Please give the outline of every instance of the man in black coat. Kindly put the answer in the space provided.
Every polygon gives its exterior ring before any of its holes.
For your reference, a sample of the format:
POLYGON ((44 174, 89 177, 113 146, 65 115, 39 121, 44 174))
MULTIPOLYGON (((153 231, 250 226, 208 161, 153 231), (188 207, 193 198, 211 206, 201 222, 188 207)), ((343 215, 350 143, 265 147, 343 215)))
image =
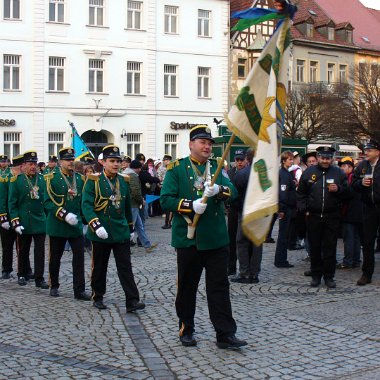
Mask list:
POLYGON ((374 251, 376 236, 380 223, 380 166, 379 162, 380 154, 380 143, 374 140, 370 140, 364 148, 366 159, 361 162, 355 170, 352 186, 357 191, 361 193, 364 206, 363 229, 363 257, 362 274, 361 278, 357 281, 357 285, 363 286, 371 282, 375 266, 374 251))
POLYGON ((309 240, 311 253, 311 267, 312 277, 311 286, 316 287, 320 285, 322 275, 328 288, 335 288, 336 284, 334 280, 336 261, 336 250, 338 233, 341 215, 341 199, 346 195, 348 186, 345 173, 338 167, 333 165, 333 157, 335 149, 328 147, 318 147, 317 152, 318 164, 307 169, 303 172, 297 191, 297 203, 299 211, 305 213, 306 217, 307 232, 309 240))
POLYGON ((294 266, 287 261, 287 248, 288 234, 291 217, 295 213, 297 198, 294 177, 288 170, 293 164, 293 153, 290 151, 286 151, 281 154, 281 168, 279 172, 279 210, 278 214, 279 224, 279 230, 274 261, 274 265, 279 268, 290 268, 294 266))

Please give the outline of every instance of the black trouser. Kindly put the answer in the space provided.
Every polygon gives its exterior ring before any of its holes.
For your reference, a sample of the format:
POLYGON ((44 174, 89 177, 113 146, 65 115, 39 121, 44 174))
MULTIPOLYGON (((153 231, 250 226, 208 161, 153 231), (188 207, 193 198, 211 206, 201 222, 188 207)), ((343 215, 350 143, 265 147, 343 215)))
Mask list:
POLYGON ((34 265, 35 283, 38 284, 44 280, 45 251, 45 234, 22 234, 17 237, 18 241, 19 248, 18 263, 18 277, 27 277, 29 273, 29 256, 32 238, 34 242, 34 265))
POLYGON ((370 206, 364 205, 363 230, 363 260, 362 271, 365 276, 371 279, 374 272, 375 262, 374 251, 377 234, 378 229, 380 225, 380 206, 370 206))
POLYGON ((176 309, 179 319, 180 335, 192 333, 194 330, 194 319, 196 303, 196 296, 199 282, 204 268, 206 272, 206 291, 210 318, 216 332, 217 340, 236 333, 236 324, 232 314, 227 273, 227 266, 228 246, 212 250, 198 250, 193 246, 188 248, 177 248, 177 254, 178 276, 178 285, 176 301, 176 309))
POLYGON ((59 275, 61 260, 65 247, 66 241, 68 241, 72 250, 72 263, 73 283, 74 295, 78 295, 85 291, 84 262, 84 245, 83 236, 72 238, 56 237, 50 236, 49 241, 50 241, 49 264, 49 282, 51 288, 59 288, 59 275))
POLYGON ((232 271, 236 271, 237 257, 237 245, 236 240, 238 228, 238 210, 234 207, 230 207, 228 210, 228 226, 229 242, 230 240, 229 246, 228 269, 232 271))
POLYGON ((3 272, 7 272, 9 273, 13 271, 13 247, 16 240, 16 232, 12 229, 7 230, 1 227, 0 228, 0 232, 2 248, 2 270, 3 272))
POLYGON ((292 215, 295 215, 296 210, 292 208, 286 208, 284 211, 284 217, 281 219, 279 219, 279 229, 278 233, 276 249, 274 259, 274 265, 283 266, 287 264, 288 262, 287 258, 288 240, 289 227, 291 222, 292 215))
POLYGON ((333 279, 335 274, 337 238, 341 221, 336 217, 320 217, 320 215, 309 215, 307 218, 307 234, 310 246, 311 271, 313 277, 320 278, 324 276, 325 279, 333 279))
POLYGON ((104 295, 106 292, 106 282, 107 270, 110 254, 112 249, 115 259, 118 276, 126 297, 126 307, 130 306, 139 301, 139 293, 134 278, 131 262, 131 257, 129 241, 121 243, 105 243, 93 241, 92 244, 92 257, 93 265, 91 281, 91 285, 93 293, 92 297, 94 301, 102 300, 104 295))

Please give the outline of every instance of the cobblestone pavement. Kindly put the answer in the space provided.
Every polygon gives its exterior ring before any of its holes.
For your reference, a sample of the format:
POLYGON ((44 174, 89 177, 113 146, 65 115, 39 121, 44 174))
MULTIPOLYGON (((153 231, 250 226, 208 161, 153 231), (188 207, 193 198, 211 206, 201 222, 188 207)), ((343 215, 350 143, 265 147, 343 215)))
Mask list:
MULTIPOLYGON (((36 289, 32 282, 23 287, 17 285, 16 279, 0 280, 0 379, 185 379, 362 379, 380 379, 380 255, 376 254, 377 266, 372 284, 362 287, 354 285, 361 273, 360 269, 339 271, 336 275, 337 290, 328 290, 323 286, 314 289, 308 286, 310 278, 302 276, 309 264, 302 260, 306 254, 303 250, 289 252, 289 261, 296 266, 291 269, 278 269, 273 266, 274 244, 265 244, 260 284, 231 284, 231 294, 234 316, 238 324, 238 337, 248 340, 249 346, 237 351, 219 350, 215 344, 215 335, 209 319, 203 279, 199 289, 196 319, 197 347, 185 348, 180 345, 177 334, 178 325, 174 307, 176 288, 176 259, 174 249, 170 247, 170 230, 162 230, 163 219, 156 217, 147 220, 147 231, 152 241, 160 243, 155 251, 147 254, 143 248, 132 248, 134 270, 139 289, 147 305, 145 311, 127 315, 122 292, 112 257, 110 262, 105 303, 110 307, 102 312, 93 308, 90 302, 76 301, 73 296, 71 273, 71 253, 64 253, 61 271, 61 298, 51 298, 47 290, 36 289)), ((86 254, 88 286, 91 258, 86 254)))

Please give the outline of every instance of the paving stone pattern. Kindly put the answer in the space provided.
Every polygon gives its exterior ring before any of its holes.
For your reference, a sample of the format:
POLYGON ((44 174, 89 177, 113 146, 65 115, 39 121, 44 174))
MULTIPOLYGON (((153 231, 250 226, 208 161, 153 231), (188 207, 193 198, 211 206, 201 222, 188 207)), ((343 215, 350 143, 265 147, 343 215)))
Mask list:
MULTIPOLYGON (((289 252, 288 260, 296 266, 291 269, 274 268, 273 263, 275 244, 265 244, 260 284, 231 284, 231 297, 235 319, 238 325, 238 336, 247 340, 250 344, 243 349, 234 351, 218 349, 215 344, 215 334, 208 315, 204 278, 200 284, 197 301, 196 328, 197 347, 182 347, 178 339, 178 325, 174 305, 176 290, 176 254, 170 243, 170 230, 162 230, 163 218, 156 217, 148 219, 146 228, 151 240, 160 243, 155 251, 147 254, 143 248, 132 247, 132 258, 137 284, 148 307, 142 312, 126 314, 123 295, 112 256, 110 262, 105 300, 108 310, 99 311, 88 302, 74 300, 72 285, 71 253, 65 253, 62 260, 59 298, 50 297, 47 290, 37 289, 32 281, 25 287, 18 286, 15 276, 9 280, 0 280, 0 379, 250 379, 320 379, 371 380, 380 378, 380 254, 376 255, 377 266, 372 284, 360 288, 354 284, 360 276, 360 269, 336 271, 337 290, 327 290, 325 286, 313 289, 308 286, 310 278, 302 276, 309 264, 302 260, 307 254, 304 250, 289 252)), ((91 258, 86 253, 86 273, 88 289, 91 264, 91 258)), ((342 244, 340 240, 337 259, 341 259, 342 244)))

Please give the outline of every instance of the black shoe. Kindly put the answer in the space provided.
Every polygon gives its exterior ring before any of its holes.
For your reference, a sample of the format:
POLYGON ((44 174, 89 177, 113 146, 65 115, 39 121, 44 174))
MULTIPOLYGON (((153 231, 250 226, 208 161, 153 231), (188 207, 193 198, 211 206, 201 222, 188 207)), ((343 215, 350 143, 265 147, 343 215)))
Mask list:
POLYGON ((131 240, 130 241, 130 245, 131 247, 136 246, 136 242, 135 242, 131 240))
POLYGON ((59 288, 51 288, 50 291, 50 296, 55 297, 59 297, 60 295, 58 289, 59 288))
POLYGON ((126 306, 126 309, 127 313, 133 312, 139 310, 141 310, 145 308, 145 303, 141 301, 139 301, 129 306, 126 306))
POLYGON ((98 301, 94 301, 93 306, 100 310, 104 310, 108 308, 107 307, 103 302, 102 300, 96 300, 98 301))
POLYGON ((313 277, 311 282, 310 285, 312 287, 318 287, 321 283, 321 279, 318 277, 313 277))
POLYGON ((308 271, 304 271, 304 276, 310 276, 308 277, 312 276, 312 274, 311 270, 306 270, 308 271))
POLYGON ((34 280, 35 278, 35 274, 32 272, 29 273, 25 276, 26 280, 34 280))
POLYGON ((360 279, 357 281, 357 285, 362 286, 366 285, 367 284, 371 283, 371 278, 368 277, 364 275, 362 275, 360 279))
POLYGON ((302 245, 298 244, 294 245, 296 246, 292 246, 287 249, 291 251, 296 250, 300 250, 304 248, 302 245))
POLYGON ((11 272, 9 272, 3 271, 2 274, 2 279, 10 279, 11 277, 11 272))
POLYGON ((267 243, 275 243, 275 240, 274 239, 270 237, 271 238, 266 238, 264 242, 267 243))
POLYGON ((217 347, 223 349, 236 349, 247 345, 247 342, 243 340, 239 340, 235 335, 231 335, 231 336, 225 338, 217 341, 217 347))
POLYGON ((19 277, 18 278, 18 284, 21 286, 23 286, 27 285, 27 279, 26 281, 25 277, 21 277, 23 276, 19 277))
POLYGON ((236 283, 243 283, 247 284, 250 283, 250 278, 248 277, 243 277, 240 276, 232 278, 231 277, 230 281, 236 283))
POLYGON ((293 265, 288 262, 284 263, 286 264, 280 265, 276 265, 276 264, 274 265, 278 268, 292 268, 295 266, 293 265))
POLYGON ((197 342, 193 335, 194 334, 187 334, 180 336, 180 340, 183 346, 187 347, 196 346, 197 344, 197 342))
POLYGON ((90 301, 91 299, 91 295, 87 293, 84 291, 80 293, 74 295, 75 299, 80 300, 86 301, 90 301))
POLYGON ((37 288, 45 289, 49 289, 49 285, 43 280, 39 282, 35 282, 37 283, 35 284, 37 288))
POLYGON ((165 225, 160 228, 164 229, 170 229, 171 227, 171 225, 165 225))
POLYGON ((341 264, 337 264, 336 267, 338 269, 351 269, 354 267, 343 263, 339 263, 341 264))
POLYGON ((254 277, 250 277, 250 283, 259 283, 259 279, 258 276, 252 276, 254 277))
POLYGON ((332 288, 336 288, 336 284, 334 280, 330 278, 326 278, 324 279, 326 287, 332 289, 332 288))

